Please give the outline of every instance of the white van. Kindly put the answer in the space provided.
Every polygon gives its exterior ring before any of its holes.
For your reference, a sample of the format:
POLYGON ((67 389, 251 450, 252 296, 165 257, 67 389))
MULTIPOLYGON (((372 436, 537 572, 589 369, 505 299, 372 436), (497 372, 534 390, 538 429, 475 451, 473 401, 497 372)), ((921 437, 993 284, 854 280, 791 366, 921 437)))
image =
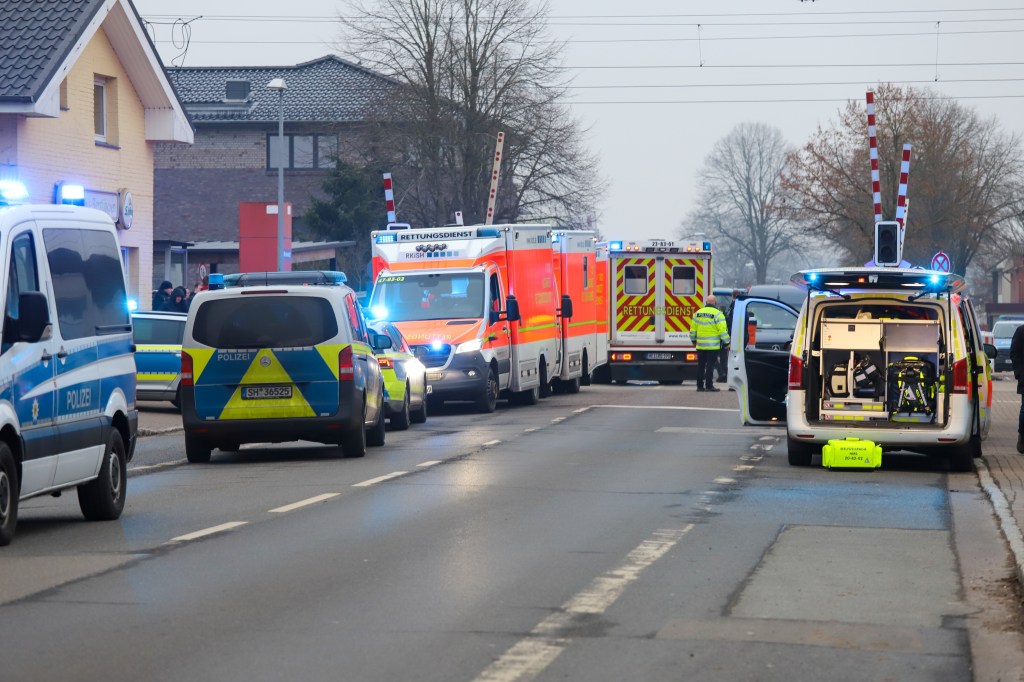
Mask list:
POLYGON ((800 272, 791 279, 808 293, 799 313, 781 301, 753 297, 737 300, 733 315, 728 384, 737 392, 743 424, 786 423, 789 464, 806 466, 828 440, 853 436, 880 444, 884 450, 906 450, 948 458, 951 470, 970 471, 990 427, 992 397, 990 363, 996 349, 983 344, 973 306, 962 292, 966 284, 960 275, 912 269, 886 268, 842 268, 800 272), (760 341, 767 336, 774 341, 770 346, 760 341))
POLYGON ((89 520, 116 520, 123 510, 127 480, 126 469, 134 451, 137 430, 136 379, 126 287, 114 223, 102 212, 75 206, 39 205, 35 206, 0 206, 0 255, 3 271, 3 325, 0 334, 0 545, 10 544, 16 528, 20 500, 76 486, 81 513, 89 520))

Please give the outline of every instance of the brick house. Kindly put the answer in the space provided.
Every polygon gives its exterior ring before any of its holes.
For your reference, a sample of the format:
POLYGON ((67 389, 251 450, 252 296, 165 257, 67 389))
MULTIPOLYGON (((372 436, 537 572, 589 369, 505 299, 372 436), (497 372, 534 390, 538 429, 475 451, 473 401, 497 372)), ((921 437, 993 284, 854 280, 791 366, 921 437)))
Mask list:
MULTIPOLYGON (((195 127, 194 145, 163 143, 156 148, 156 251, 165 253, 169 263, 184 259, 187 245, 208 242, 230 242, 239 239, 239 202, 276 202, 278 153, 277 134, 281 103, 278 93, 267 89, 269 81, 282 77, 288 85, 283 98, 286 151, 283 159, 285 200, 292 205, 293 233, 296 241, 310 238, 301 221, 311 197, 320 194, 323 179, 337 158, 359 162, 373 104, 397 87, 393 80, 333 55, 292 66, 274 67, 181 67, 167 70, 195 127)), ((233 272, 228 262, 221 272, 233 272)))
POLYGON ((75 189, 74 201, 105 211, 116 222, 129 293, 145 307, 150 301, 153 235, 154 147, 159 141, 173 141, 185 149, 193 138, 191 125, 135 9, 130 0, 3 0, 0 4, 0 179, 18 181, 27 187, 30 203, 50 203, 65 200, 61 188, 75 189))

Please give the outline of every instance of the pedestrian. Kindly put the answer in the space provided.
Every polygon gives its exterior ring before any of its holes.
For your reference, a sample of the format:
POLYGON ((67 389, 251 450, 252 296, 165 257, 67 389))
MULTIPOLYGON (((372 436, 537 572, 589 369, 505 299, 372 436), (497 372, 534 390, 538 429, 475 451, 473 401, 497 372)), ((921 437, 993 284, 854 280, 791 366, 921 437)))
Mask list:
POLYGON ((188 303, 186 290, 182 287, 175 287, 170 296, 159 309, 160 311, 173 312, 188 312, 188 303))
POLYGON ((163 306, 171 297, 173 286, 171 282, 165 280, 160 285, 158 289, 154 291, 152 299, 151 310, 157 311, 161 310, 163 306))
MULTIPOLYGON (((1016 329, 1012 338, 1010 350, 1010 358, 1012 363, 1014 375, 1017 381, 1017 394, 1024 394, 1024 325, 1020 325, 1016 329)), ((1018 436, 1016 448, 1019 453, 1024 454, 1024 399, 1023 397, 1019 415, 1018 424, 1018 436)))
POLYGON ((694 314, 691 323, 691 334, 694 339, 697 351, 698 368, 697 391, 717 392, 721 390, 714 386, 714 371, 716 362, 722 349, 729 345, 728 327, 723 313, 715 307, 718 299, 712 294, 706 298, 705 305, 694 314))

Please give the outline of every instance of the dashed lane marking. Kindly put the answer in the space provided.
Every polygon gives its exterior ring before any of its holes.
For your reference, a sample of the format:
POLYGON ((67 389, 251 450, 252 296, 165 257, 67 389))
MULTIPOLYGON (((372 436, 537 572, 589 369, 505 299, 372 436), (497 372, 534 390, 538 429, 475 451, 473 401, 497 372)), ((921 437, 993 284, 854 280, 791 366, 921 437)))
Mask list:
POLYGON ((425 461, 415 466, 424 468, 433 466, 442 463, 442 460, 433 460, 429 461, 425 461))
POLYGON ((353 484, 353 487, 366 487, 401 476, 408 472, 402 471, 397 471, 388 474, 364 481, 359 483, 353 484))
POLYGON ((594 579, 589 586, 569 599, 560 609, 540 622, 526 637, 513 646, 487 668, 475 679, 479 682, 508 682, 533 679, 545 670, 573 640, 569 634, 576 629, 580 618, 602 614, 616 601, 630 584, 637 580, 642 572, 674 547, 695 525, 690 524, 680 529, 665 529, 656 531, 629 554, 623 564, 594 579))
POLYGON ((247 524, 249 522, 239 521, 229 522, 172 538, 167 544, 181 542, 186 542, 233 529, 247 524))
POLYGON ((299 508, 315 504, 330 499, 339 495, 341 493, 326 493, 286 505, 269 510, 269 513, 284 513, 292 511, 299 508))
POLYGON ((503 441, 495 439, 497 440, 493 440, 482 443, 482 446, 488 447, 491 446, 496 445, 501 443, 503 441))
POLYGON ((709 411, 738 413, 738 409, 717 408, 705 407, 677 406, 638 405, 609 405, 594 405, 591 407, 598 408, 629 409, 669 410, 694 411, 709 411))
POLYGON ((574 414, 580 414, 585 412, 591 409, 591 406, 587 406, 580 408, 573 411, 574 414))
POLYGON ((718 477, 714 479, 713 478, 713 482, 719 484, 731 484, 736 482, 736 479, 727 477, 718 477))
POLYGON ((748 471, 753 469, 755 467, 752 465, 737 464, 739 465, 733 465, 732 470, 738 472, 742 471, 748 471))

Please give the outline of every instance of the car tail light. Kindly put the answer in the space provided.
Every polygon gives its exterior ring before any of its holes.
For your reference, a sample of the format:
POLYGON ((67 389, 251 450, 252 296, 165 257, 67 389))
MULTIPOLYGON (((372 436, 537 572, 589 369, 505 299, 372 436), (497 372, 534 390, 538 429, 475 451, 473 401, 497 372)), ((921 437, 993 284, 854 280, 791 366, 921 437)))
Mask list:
POLYGON ((343 348, 339 354, 339 380, 346 381, 350 381, 354 379, 354 362, 352 346, 350 345, 343 348))
POLYGON ((632 361, 632 353, 613 353, 611 357, 612 361, 632 361))
POLYGON ((182 351, 180 355, 181 363, 181 369, 179 385, 189 387, 194 386, 193 371, 193 361, 190 355, 186 352, 182 351))
POLYGON ((802 358, 796 355, 791 355, 789 359, 789 373, 788 386, 789 390, 802 390, 804 387, 803 377, 804 371, 804 364, 802 358))
POLYGON ((394 369, 394 364, 392 359, 387 357, 378 357, 377 359, 379 366, 383 369, 394 369))
POLYGON ((968 369, 968 362, 967 358, 963 358, 953 363, 953 379, 952 394, 969 394, 968 369))
POLYGON ((687 353, 685 356, 685 360, 689 362, 695 362, 697 358, 696 353, 687 353))

